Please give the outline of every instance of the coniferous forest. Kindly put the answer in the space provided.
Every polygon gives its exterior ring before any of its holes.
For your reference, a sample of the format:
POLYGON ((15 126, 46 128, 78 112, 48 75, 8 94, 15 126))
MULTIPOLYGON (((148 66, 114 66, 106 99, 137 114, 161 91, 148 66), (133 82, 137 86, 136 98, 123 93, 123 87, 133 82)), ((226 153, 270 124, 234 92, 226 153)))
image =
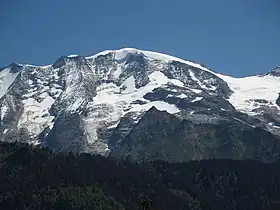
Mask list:
POLYGON ((18 143, 0 143, 0 210, 57 209, 61 210, 66 209, 125 210, 151 209, 156 210, 179 210, 183 209, 190 210, 233 210, 252 210, 265 209, 269 210, 280 209, 280 162, 266 163, 249 160, 213 160, 193 161, 185 163, 168 163, 160 161, 135 163, 86 154, 60 153, 54 153, 45 148, 40 148, 18 143))

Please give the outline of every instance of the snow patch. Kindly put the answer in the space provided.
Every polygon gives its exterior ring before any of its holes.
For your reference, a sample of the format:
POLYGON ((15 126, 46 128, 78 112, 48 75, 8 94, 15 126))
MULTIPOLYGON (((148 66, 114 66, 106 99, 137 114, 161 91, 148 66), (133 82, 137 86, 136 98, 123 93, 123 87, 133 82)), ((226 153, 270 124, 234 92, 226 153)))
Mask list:
POLYGON ((80 98, 76 98, 78 99, 75 99, 74 103, 73 103, 65 109, 67 110, 65 111, 74 112, 80 107, 84 104, 85 100, 86 99, 80 98))
POLYGON ((120 88, 125 90, 121 92, 123 93, 130 93, 136 90, 135 84, 135 80, 133 76, 131 76, 125 80, 121 86, 122 87, 120 88))
POLYGON ((227 76, 220 74, 215 74, 219 77, 228 83, 229 86, 234 92, 228 100, 237 110, 252 115, 256 114, 251 110, 256 109, 258 105, 252 102, 252 99, 262 99, 266 100, 274 106, 278 108, 276 101, 278 97, 278 93, 280 92, 280 78, 269 75, 263 76, 262 77, 258 76, 253 76, 241 78, 235 78, 227 76))
POLYGON ((195 93, 199 94, 200 92, 201 94, 202 90, 189 88, 189 89, 195 93))
POLYGON ((144 99, 143 96, 157 88, 170 82, 170 80, 163 73, 159 71, 154 71, 149 76, 149 82, 146 86, 141 87, 136 90, 135 85, 134 77, 132 76, 126 79, 124 83, 119 87, 113 83, 105 83, 97 87, 97 95, 93 98, 93 102, 89 103, 89 107, 93 112, 87 117, 85 121, 87 126, 86 128, 89 141, 92 142, 96 141, 98 137, 97 132, 98 128, 102 125, 108 128, 113 128, 112 124, 117 125, 119 121, 126 113, 131 112, 138 112, 135 119, 137 119, 138 115, 154 106, 159 110, 165 110, 171 113, 175 113, 179 112, 175 105, 171 105, 165 102, 161 101, 157 101, 151 102, 144 99), (148 101, 147 103, 142 105, 131 103, 136 100, 148 101), (122 92, 121 89, 124 85, 128 88, 122 92))
POLYGON ((126 59, 128 55, 132 54, 136 54, 141 53, 136 49, 130 48, 127 48, 118 50, 115 51, 115 55, 114 57, 116 61, 121 61, 125 59, 125 57, 126 59))
POLYGON ((247 125, 250 127, 255 128, 256 126, 250 124, 240 119, 233 117, 233 119, 235 119, 237 121, 247 125))
POLYGON ((4 118, 8 110, 8 106, 5 106, 5 105, 1 107, 1 116, 0 120, 2 121, 4 118))
POLYGON ((203 97, 196 97, 196 98, 191 101, 191 102, 195 102, 199 101, 203 99, 203 97))
POLYGON ((99 138, 98 137, 98 129, 105 126, 106 127, 109 123, 117 121, 120 119, 122 113, 119 112, 115 107, 110 104, 98 104, 100 105, 91 104, 89 107, 91 108, 92 112, 84 119, 85 133, 87 137, 88 142, 92 144, 96 142, 99 138))
POLYGON ((167 63, 169 62, 176 61, 195 67, 208 72, 212 73, 214 73, 207 68, 200 65, 200 64, 189 61, 184 60, 180 58, 168 55, 162 53, 149 51, 136 49, 134 48, 122 48, 124 49, 112 50, 107 50, 96 54, 91 56, 86 57, 86 59, 94 59, 99 56, 101 55, 105 55, 111 53, 115 53, 115 58, 116 60, 120 60, 124 58, 128 53, 133 54, 141 54, 145 55, 148 59, 155 60, 159 60, 167 63))
POLYGON ((136 110, 140 110, 135 117, 136 120, 139 114, 141 116, 141 111, 145 111, 154 106, 160 110, 165 110, 171 113, 177 112, 179 111, 174 105, 170 105, 164 102, 151 102, 151 103, 147 100, 148 104, 141 105, 132 103, 133 101, 138 100, 146 101, 143 96, 157 88, 168 83, 168 78, 161 72, 157 71, 150 74, 149 77, 150 82, 146 85, 137 89, 137 92, 135 86, 135 81, 133 76, 131 76, 125 80, 123 84, 120 87, 113 83, 105 83, 101 85, 96 88, 97 94, 93 99, 94 100, 87 105, 90 111, 88 116, 84 119, 85 131, 89 143, 96 143, 98 139, 98 129, 106 127, 108 129, 110 129, 117 125, 122 117, 129 112, 135 112, 136 110), (127 86, 125 90, 121 90, 123 86, 127 86))
POLYGON ((171 114, 174 114, 180 112, 180 111, 175 105, 167 103, 168 102, 160 101, 155 101, 142 105, 138 105, 138 104, 133 107, 130 111, 134 112, 138 112, 147 111, 154 106, 157 109, 161 111, 166 111, 171 114))
POLYGON ((268 125, 274 127, 274 128, 278 128, 279 129, 280 128, 280 124, 279 123, 269 122, 268 125))
POLYGON ((26 67, 37 68, 43 69, 52 68, 52 65, 38 65, 26 64, 22 66, 26 67))
POLYGON ((176 86, 180 87, 184 87, 184 83, 179 80, 175 79, 169 79, 170 83, 171 83, 176 86))
POLYGON ((52 119, 53 121, 54 117, 49 115, 49 112, 48 112, 55 100, 46 93, 44 93, 39 96, 43 100, 39 102, 33 98, 29 98, 27 99, 22 101, 24 106, 24 109, 22 114, 19 120, 18 125, 19 128, 26 128, 29 132, 32 138, 40 134, 43 130, 45 128, 52 124, 52 119))
POLYGON ((94 55, 85 57, 87 59, 93 59, 97 58, 97 57, 102 55, 106 55, 113 52, 112 50, 107 50, 100 52, 94 55))
POLYGON ((193 72, 194 71, 189 70, 189 75, 191 76, 192 80, 196 81, 199 85, 200 87, 204 89, 208 89, 201 81, 196 78, 193 72))
POLYGON ((80 56, 75 54, 71 54, 66 57, 71 58, 77 57, 80 56))
POLYGON ((205 71, 212 72, 207 68, 206 68, 199 64, 189 61, 184 60, 180 58, 168 55, 161 53, 149 51, 142 50, 138 50, 141 52, 148 57, 149 57, 156 60, 161 60, 167 62, 176 61, 195 67, 201 69, 205 71))
POLYGON ((175 97, 182 98, 187 98, 189 97, 185 94, 183 93, 181 94, 175 97))
POLYGON ((196 111, 191 111, 190 110, 189 115, 193 115, 195 112, 196 111))
POLYGON ((169 78, 164 75, 165 74, 159 71, 154 71, 156 72, 151 73, 149 76, 150 81, 155 83, 156 84, 160 85, 167 84, 170 80, 169 78))
POLYGON ((6 68, 0 71, 0 98, 2 98, 7 92, 9 88, 14 81, 16 77, 17 77, 20 72, 14 73, 11 72, 11 68, 9 67, 7 68, 6 68))
POLYGON ((118 122, 106 128, 109 129, 113 129, 117 127, 119 123, 120 122, 118 122))
POLYGON ((115 79, 118 79, 121 74, 123 71, 122 66, 117 66, 117 70, 113 72, 113 75, 115 79))

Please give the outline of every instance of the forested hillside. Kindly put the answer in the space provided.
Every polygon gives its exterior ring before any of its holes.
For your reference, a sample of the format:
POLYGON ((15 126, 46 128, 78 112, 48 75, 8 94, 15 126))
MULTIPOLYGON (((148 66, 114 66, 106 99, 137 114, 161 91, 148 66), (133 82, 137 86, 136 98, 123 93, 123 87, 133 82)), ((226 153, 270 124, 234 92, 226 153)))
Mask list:
POLYGON ((269 210, 280 209, 280 171, 279 162, 265 164, 257 161, 245 160, 240 161, 230 160, 214 160, 194 161, 186 163, 147 162, 138 164, 106 158, 101 156, 94 156, 87 154, 74 155, 73 153, 53 153, 47 149, 33 147, 21 144, 0 143, 0 209, 65 209, 69 209, 132 210, 144 209, 169 210, 177 210, 184 209, 199 210, 210 209, 217 210, 238 209, 250 210, 265 209, 269 210))

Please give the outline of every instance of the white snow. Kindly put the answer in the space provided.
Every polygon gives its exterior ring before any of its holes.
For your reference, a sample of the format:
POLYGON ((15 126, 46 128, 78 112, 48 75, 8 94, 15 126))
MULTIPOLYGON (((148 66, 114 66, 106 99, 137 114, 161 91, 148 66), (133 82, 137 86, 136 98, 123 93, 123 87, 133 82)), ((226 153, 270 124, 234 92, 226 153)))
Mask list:
MULTIPOLYGON (((112 83, 103 84, 97 87, 97 94, 95 98, 94 96, 94 104, 100 104, 104 103, 113 104, 117 104, 121 103, 128 104, 137 99, 142 99, 145 94, 162 85, 167 84, 168 81, 162 72, 157 71, 152 73, 149 76, 150 82, 145 86, 140 88, 136 91, 130 91, 122 92, 123 94, 120 93, 120 88, 116 84, 112 83)), ((121 86, 121 87, 125 84, 129 84, 130 88, 133 90, 134 78, 129 77, 121 86)))
POLYGON ((113 73, 114 78, 119 78, 119 77, 121 74, 123 70, 122 71, 122 66, 117 66, 117 71, 116 69, 113 73))
POLYGON ((216 81, 212 78, 208 79, 203 81, 211 87, 208 87, 208 89, 213 90, 215 91, 217 88, 218 87, 211 85, 216 81))
POLYGON ((71 112, 75 112, 78 108, 82 106, 83 103, 84 105, 85 99, 80 97, 80 98, 75 99, 75 100, 71 105, 66 108, 67 111, 71 112))
POLYGON ((185 98, 189 97, 185 94, 183 93, 177 96, 175 97, 181 98, 185 98))
POLYGON ((34 84, 33 83, 33 80, 30 80, 29 78, 28 83, 30 85, 34 84))
POLYGON ((155 101, 142 105, 138 105, 138 104, 133 107, 130 111, 136 112, 141 111, 146 111, 150 109, 150 108, 154 106, 157 109, 161 111, 166 111, 171 114, 177 113, 181 111, 175 106, 176 105, 165 103, 167 102, 161 101, 155 101))
POLYGON ((87 59, 94 59, 101 55, 106 55, 113 52, 112 50, 107 50, 100 52, 94 55, 85 57, 87 59))
POLYGON ((0 98, 2 98, 6 93, 11 85, 14 81, 17 76, 20 72, 15 73, 11 73, 11 68, 7 67, 9 68, 6 68, 0 71, 0 98))
POLYGON ((71 54, 66 57, 71 58, 77 57, 80 56, 75 54, 71 54))
POLYGON ((169 83, 171 81, 163 73, 159 71, 155 71, 149 75, 150 82, 146 85, 137 89, 135 87, 135 81, 133 75, 126 79, 120 87, 113 83, 109 83, 103 84, 97 87, 97 95, 93 98, 93 102, 90 103, 89 106, 93 111, 91 113, 84 121, 87 138, 91 143, 95 142, 98 138, 97 133, 98 128, 103 127, 111 128, 117 125, 122 116, 129 112, 136 112, 138 115, 134 117, 137 122, 137 116, 154 106, 159 110, 164 110, 168 112, 173 114, 179 112, 179 109, 175 106, 162 101, 155 101, 151 102, 147 101, 147 103, 143 105, 135 104, 131 104, 133 101, 138 100, 146 101, 143 96, 154 89, 169 83), (125 90, 121 91, 122 86, 126 86, 125 90))
POLYGON ((130 93, 136 90, 135 84, 135 80, 133 76, 131 76, 125 80, 122 85, 121 88, 124 88, 124 92, 123 90, 122 93, 130 93))
POLYGON ((22 101, 24 105, 24 109, 22 114, 19 120, 18 125, 19 128, 23 127, 27 129, 30 132, 31 136, 35 137, 36 136, 43 131, 43 129, 52 124, 52 121, 54 117, 49 115, 48 111, 53 103, 54 103, 54 99, 47 94, 48 93, 44 93, 39 96, 44 99, 40 102, 37 101, 33 98, 29 98, 25 100, 22 101), (45 115, 47 116, 42 116, 45 115))
POLYGON ((3 134, 6 134, 8 130, 9 129, 4 129, 3 134))
POLYGON ((118 121, 117 123, 110 125, 112 126, 107 127, 107 129, 112 129, 117 127, 119 123, 118 121))
POLYGON ((122 116, 129 112, 138 110, 139 114, 153 106, 161 110, 166 110, 172 113, 178 111, 175 106, 168 104, 164 102, 148 102, 148 104, 141 105, 135 104, 130 103, 138 99, 144 101, 146 100, 142 97, 147 93, 150 92, 154 89, 168 83, 168 79, 162 72, 156 71, 149 75, 150 82, 143 87, 136 89, 135 86, 135 80, 133 75, 126 79, 120 87, 113 83, 105 83, 97 87, 97 95, 93 98, 93 102, 89 103, 88 106, 91 111, 88 116, 84 119, 85 131, 87 138, 90 143, 94 143, 98 140, 98 136, 97 132, 99 128, 104 127, 111 128, 117 125, 120 120, 122 116), (121 90, 123 86, 127 86, 125 90, 121 90))
POLYGON ((90 115, 84 119, 85 133, 89 142, 89 143, 93 143, 98 140, 98 136, 97 131, 99 128, 104 126, 111 122, 114 122, 119 120, 121 114, 111 105, 110 104, 104 105, 106 104, 97 104, 99 105, 93 104, 92 103, 90 107, 92 107, 94 111, 90 113, 90 115))
POLYGON ((209 89, 202 83, 201 82, 201 81, 196 78, 193 72, 194 71, 189 70, 189 73, 192 79, 193 80, 197 82, 201 88, 205 89, 209 89))
POLYGON ((195 102, 199 101, 203 99, 203 97, 196 97, 196 98, 191 101, 191 102, 195 102))
POLYGON ((279 125, 275 125, 275 123, 271 122, 269 122, 268 125, 274 127, 275 128, 279 128, 280 126, 279 125))
POLYGON ((159 71, 154 71, 156 72, 151 73, 149 76, 150 81, 155 83, 156 84, 160 85, 165 84, 166 84, 170 81, 169 80, 163 73, 159 71))
POLYGON ((98 136, 97 132, 99 128, 106 127, 110 129, 117 127, 121 117, 125 115, 126 113, 131 112, 135 112, 139 115, 133 117, 136 123, 140 119, 136 118, 143 112, 148 110, 153 106, 162 111, 166 111, 172 114, 179 112, 180 110, 175 106, 162 101, 158 101, 150 102, 146 104, 142 105, 135 104, 132 106, 130 106, 130 109, 125 111, 124 109, 128 107, 130 102, 134 97, 132 96, 131 100, 127 95, 127 98, 121 98, 117 96, 111 95, 107 95, 108 99, 110 96, 110 100, 107 100, 105 96, 104 99, 109 103, 104 103, 98 104, 94 101, 89 107, 93 107, 93 111, 83 120, 84 122, 85 133, 87 137, 88 142, 92 144, 98 142, 98 136), (122 101, 122 99, 126 99, 128 101, 122 101))
POLYGON ((116 50, 115 53, 115 60, 120 61, 121 61, 126 58, 129 54, 136 54, 141 52, 136 49, 130 48, 126 48, 124 49, 116 50))
POLYGON ((4 105, 4 106, 1 107, 1 116, 0 120, 3 120, 8 110, 8 107, 4 105))
MULTIPOLYGON (((150 82, 143 87, 136 89, 135 84, 135 79, 132 75, 126 79, 120 87, 112 83, 100 85, 97 89, 97 94, 87 108, 93 108, 95 111, 85 118, 86 131, 89 139, 93 141, 98 138, 97 131, 100 126, 111 127, 117 126, 120 118, 129 112, 140 112, 145 111, 154 106, 160 110, 165 110, 170 113, 175 113, 179 111, 177 107, 162 101, 155 101, 151 102, 146 100, 147 103, 142 105, 130 103, 136 100, 144 100, 143 96, 157 88, 169 84, 181 87, 194 93, 199 94, 205 89, 214 90, 218 87, 212 86, 215 81, 212 79, 201 81, 195 76, 195 72, 189 71, 191 77, 202 89, 197 89, 185 87, 184 83, 176 79, 170 79, 163 74, 160 70, 169 62, 176 61, 190 65, 212 73, 227 82, 234 92, 229 99, 229 102, 234 105, 236 109, 253 115, 252 109, 257 108, 259 104, 249 99, 265 99, 274 106, 278 108, 275 102, 278 97, 278 90, 280 93, 280 78, 271 76, 254 76, 242 78, 235 78, 215 73, 204 67, 199 64, 164 54, 155 52, 130 48, 115 50, 107 50, 85 58, 94 59, 101 55, 112 53, 117 64, 110 69, 103 78, 108 79, 107 77, 112 76, 117 80, 122 73, 125 64, 117 61, 122 61, 130 54, 143 54, 152 66, 153 71, 149 76, 150 82)), ((48 115, 48 110, 55 101, 46 93, 41 95, 43 101, 39 103, 34 99, 30 98, 23 101, 24 105, 24 110, 19 123, 20 126, 24 125, 34 135, 39 133, 46 124, 52 126, 53 117, 48 115), (47 117, 42 117, 45 113, 47 117)), ((20 73, 12 74, 9 67, 0 71, 0 98, 6 93, 16 77, 20 73)), ((79 81, 79 74, 73 74, 66 80, 67 86, 71 87, 79 81)), ((67 107, 71 110, 76 110, 86 101, 81 97, 67 107)), ((66 100, 68 95, 72 95, 77 92, 75 88, 68 88, 62 95, 61 100, 66 100)), ((51 93, 55 93, 57 98, 62 91, 60 86, 47 89, 51 93)), ((38 93, 38 89, 31 88, 23 97, 31 97, 33 94, 38 93)), ((40 70, 46 68, 52 68, 51 65, 44 66, 24 65, 24 67, 38 67, 40 70)), ((1 120, 7 111, 7 107, 2 107, 1 112, 1 120)), ((55 79, 59 78, 57 73, 59 69, 50 69, 54 74, 55 79)), ((191 101, 194 102, 204 99, 198 95, 191 101)), ((183 93, 175 97, 183 98, 187 98, 187 95, 183 93)), ((35 85, 31 79, 26 82, 32 87, 35 85)), ((37 80, 39 84, 45 85, 47 81, 37 80)), ((69 58, 79 56, 74 54, 68 56, 69 58)), ((106 74, 101 70, 100 75, 106 74)), ((73 68, 76 66, 68 66, 68 68, 73 68)))
POLYGON ((175 79, 169 79, 170 83, 171 83, 176 86, 180 87, 184 87, 184 83, 179 80, 175 79))
POLYGON ((155 71, 149 75, 149 78, 150 80, 155 82, 156 84, 161 85, 167 84, 169 83, 179 87, 184 87, 184 84, 180 81, 176 79, 170 79, 166 76, 160 71, 155 71))
POLYGON ((36 65, 28 64, 24 64, 23 67, 29 67, 43 69, 51 68, 53 66, 51 65, 36 65))
MULTIPOLYGON (((182 93, 180 95, 172 94, 168 94, 167 97, 171 97, 184 98, 188 98, 188 96, 186 94, 182 93)), ((172 92, 176 93, 174 90, 172 92)))
POLYGON ((190 114, 191 115, 195 113, 195 111, 190 111, 189 115, 190 114))
POLYGON ((55 98, 57 98, 62 91, 62 90, 56 87, 52 87, 48 89, 48 92, 52 94, 55 94, 55 98))
POLYGON ((199 64, 189 61, 183 60, 183 59, 168 55, 162 53, 143 50, 132 48, 122 48, 124 49, 111 50, 107 50, 103 51, 91 56, 85 57, 88 59, 94 59, 99 56, 101 55, 105 55, 111 53, 115 53, 115 59, 117 60, 121 60, 126 57, 128 53, 134 54, 138 53, 139 54, 143 54, 148 58, 154 60, 159 60, 167 63, 173 61, 177 61, 194 67, 199 68, 205 71, 207 71, 213 73, 213 72, 199 64))
POLYGON ((233 117, 236 121, 240 122, 249 126, 253 128, 257 127, 255 126, 250 124, 240 119, 233 117))
POLYGON ((241 78, 235 78, 227 76, 220 74, 216 75, 227 82, 229 86, 234 92, 229 99, 229 102, 238 110, 252 115, 256 114, 252 110, 258 107, 258 104, 249 99, 264 99, 271 103, 274 106, 278 108, 276 101, 278 97, 278 93, 280 92, 280 78, 269 75, 263 76, 253 76, 241 78))
POLYGON ((36 139, 37 140, 32 140, 31 139, 30 144, 35 145, 40 145, 40 142, 36 139))
POLYGON ((199 68, 206 71, 211 72, 210 70, 204 67, 199 64, 189 61, 184 60, 176 57, 160 53, 156 52, 142 50, 138 50, 148 57, 152 58, 153 59, 165 61, 165 62, 176 61, 187 64, 188 65, 199 68))
POLYGON ((200 93, 203 91, 198 89, 188 88, 195 93, 199 94, 200 93))

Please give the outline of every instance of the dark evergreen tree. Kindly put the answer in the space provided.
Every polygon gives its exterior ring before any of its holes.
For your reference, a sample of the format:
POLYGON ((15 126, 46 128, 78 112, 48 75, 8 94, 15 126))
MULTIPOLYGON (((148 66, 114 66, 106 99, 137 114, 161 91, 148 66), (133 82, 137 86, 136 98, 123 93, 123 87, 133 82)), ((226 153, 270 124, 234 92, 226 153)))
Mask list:
POLYGON ((117 161, 111 158, 86 154, 76 155, 72 153, 52 153, 48 149, 33 147, 25 144, 9 143, 0 143, 0 209, 38 209, 42 210, 53 209, 73 209, 122 210, 126 209, 131 210, 174 210, 202 210, 206 209, 221 210, 235 209, 240 210, 269 210, 280 209, 280 162, 265 164, 257 161, 247 160, 211 160, 193 161, 186 163, 167 163, 162 161, 150 162, 145 162, 138 164, 126 161, 117 161))

